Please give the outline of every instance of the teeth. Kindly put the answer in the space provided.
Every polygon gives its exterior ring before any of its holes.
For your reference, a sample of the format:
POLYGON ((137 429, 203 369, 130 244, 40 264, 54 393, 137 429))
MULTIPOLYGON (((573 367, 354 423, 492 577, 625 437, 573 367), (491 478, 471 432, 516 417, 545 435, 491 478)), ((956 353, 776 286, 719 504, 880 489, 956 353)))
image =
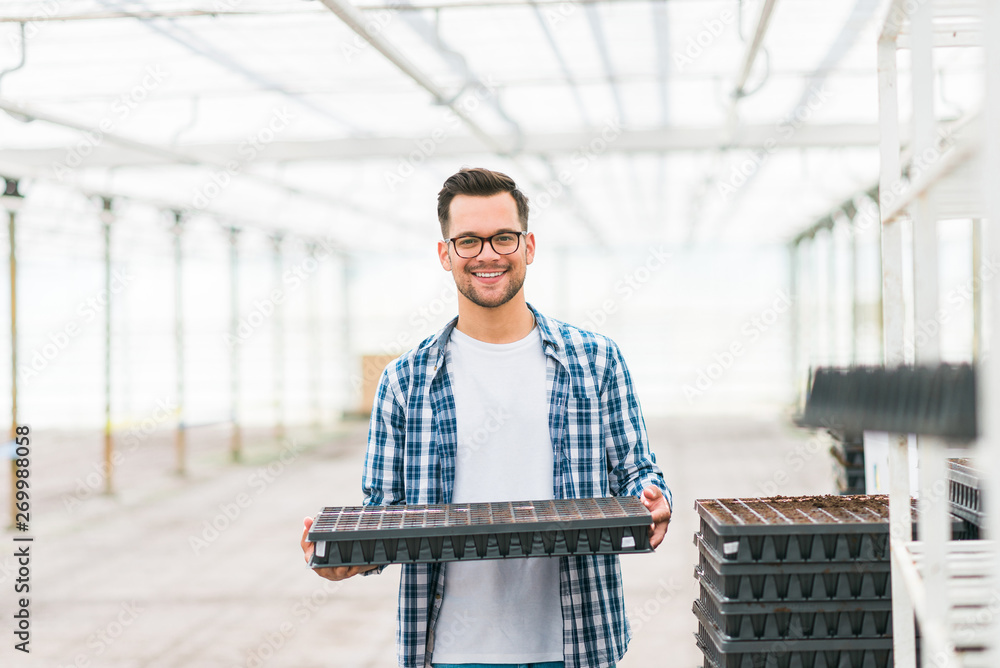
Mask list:
POLYGON ((495 277, 500 275, 504 272, 478 273, 474 272, 475 275, 479 277, 495 277))

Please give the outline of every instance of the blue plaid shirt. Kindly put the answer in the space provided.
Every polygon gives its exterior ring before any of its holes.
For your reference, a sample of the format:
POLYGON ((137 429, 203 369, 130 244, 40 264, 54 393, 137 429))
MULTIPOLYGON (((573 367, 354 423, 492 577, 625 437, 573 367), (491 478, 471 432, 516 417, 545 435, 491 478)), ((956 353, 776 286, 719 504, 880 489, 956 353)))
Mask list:
MULTIPOLYGON (((606 337, 543 316, 530 306, 540 330, 545 354, 549 407, 548 424, 554 452, 553 498, 571 498, 638 495, 650 484, 661 489, 672 506, 671 496, 648 445, 643 417, 625 364, 617 345, 606 337)), ((451 503, 454 485, 457 442, 455 403, 448 368, 448 341, 458 318, 386 367, 380 379, 373 407, 362 482, 366 505, 451 503)), ((565 668, 586 668, 613 665, 624 655, 630 636, 625 607, 618 556, 600 555, 560 558, 560 588, 565 668)), ((397 644, 399 666, 406 668, 422 668, 430 664, 434 627, 444 593, 444 567, 440 564, 406 564, 402 568, 399 594, 397 644)))

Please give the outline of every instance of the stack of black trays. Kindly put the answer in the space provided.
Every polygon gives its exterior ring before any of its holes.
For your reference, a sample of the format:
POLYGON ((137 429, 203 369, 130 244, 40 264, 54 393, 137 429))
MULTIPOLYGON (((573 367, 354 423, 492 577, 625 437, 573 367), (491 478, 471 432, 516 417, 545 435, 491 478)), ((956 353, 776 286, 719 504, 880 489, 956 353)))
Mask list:
POLYGON ((888 559, 888 499, 884 496, 824 496, 702 500, 695 503, 702 525, 695 539, 700 551, 696 574, 701 590, 693 609, 700 623, 696 640, 704 655, 704 668, 891 668, 892 642, 890 566, 888 559))
POLYGON ((840 493, 846 495, 854 495, 865 494, 866 490, 863 433, 837 430, 829 431, 836 441, 831 448, 831 452, 836 462, 837 483, 840 493))
POLYGON ((963 538, 978 539, 983 522, 979 475, 971 461, 967 459, 950 459, 949 464, 949 497, 952 516, 957 517, 962 527, 963 538))

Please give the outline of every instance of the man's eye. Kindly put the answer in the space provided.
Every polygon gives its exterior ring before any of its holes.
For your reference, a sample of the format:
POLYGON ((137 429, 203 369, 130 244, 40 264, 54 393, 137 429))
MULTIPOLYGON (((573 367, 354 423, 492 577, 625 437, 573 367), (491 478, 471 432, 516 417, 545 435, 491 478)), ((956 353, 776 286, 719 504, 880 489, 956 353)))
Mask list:
POLYGON ((463 248, 469 248, 473 247, 478 244, 478 239, 469 237, 464 238, 460 238, 455 241, 457 245, 463 248))
POLYGON ((515 237, 511 234, 502 234, 498 235, 494 238, 498 243, 505 244, 509 244, 514 242, 515 237))

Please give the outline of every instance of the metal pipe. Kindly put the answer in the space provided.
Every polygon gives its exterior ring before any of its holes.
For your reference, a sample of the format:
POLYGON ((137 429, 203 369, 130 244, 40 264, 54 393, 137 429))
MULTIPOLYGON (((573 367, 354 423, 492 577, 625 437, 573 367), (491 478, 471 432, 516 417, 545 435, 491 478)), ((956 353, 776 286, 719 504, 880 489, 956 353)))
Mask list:
POLYGON ((231 431, 230 452, 232 461, 239 463, 242 459, 242 439, 240 405, 240 359, 239 350, 240 346, 239 333, 239 258, 238 239, 240 231, 236 226, 228 228, 230 248, 230 393, 231 431))
MULTIPOLYGON (((753 37, 744 57, 742 65, 736 80, 733 92, 733 99, 737 100, 745 95, 745 87, 757 56, 762 46, 774 8, 776 0, 765 0, 760 12, 753 37)), ((735 113, 735 103, 731 110, 735 113)))
MULTIPOLYGON (((11 179, 5 179, 5 187, 2 199, 8 211, 9 260, 10 280, 11 361, 11 417, 10 438, 12 442, 16 441, 18 421, 17 400, 18 339, 17 334, 17 297, 16 234, 17 210, 23 198, 18 191, 18 181, 11 179)), ((17 468, 15 460, 12 456, 9 465, 11 486, 10 507, 11 527, 17 522, 16 492, 17 468)))
POLYGON ((803 396, 800 390, 799 369, 799 356, 800 352, 799 329, 800 316, 799 311, 798 263, 797 258, 799 248, 798 241, 789 245, 789 293, 791 301, 790 314, 790 348, 791 362, 790 366, 791 384, 795 391, 794 401, 796 408, 801 408, 803 396))
POLYGON ((175 436, 176 464, 176 472, 180 475, 186 475, 186 427, 184 421, 184 348, 183 325, 183 278, 182 267, 183 257, 182 238, 183 218, 181 212, 175 210, 173 230, 174 238, 175 322, 174 333, 175 337, 177 426, 175 436))
POLYGON ((114 444, 112 426, 112 304, 111 281, 111 225, 114 219, 112 206, 114 202, 109 198, 102 198, 102 208, 100 216, 103 226, 104 256, 104 288, 107 302, 105 312, 104 332, 105 336, 105 357, 104 361, 105 383, 104 458, 105 493, 111 495, 114 490, 113 480, 114 468, 113 460, 114 452, 114 444))
MULTIPOLYGON (((310 381, 312 400, 312 426, 314 431, 318 433, 322 427, 321 406, 321 374, 323 370, 321 336, 319 320, 319 302, 318 281, 314 278, 309 281, 309 312, 308 327, 310 339, 311 362, 309 366, 310 370, 310 381)), ((308 257, 314 262, 318 262, 316 258, 317 245, 311 242, 307 244, 308 257)), ((319 270, 318 263, 315 270, 319 270)))
POLYGON ((982 218, 974 218, 972 222, 972 275, 973 325, 972 358, 974 363, 980 361, 982 350, 982 282, 981 278, 982 262, 982 218))
MULTIPOLYGON (((352 334, 351 300, 350 296, 352 277, 352 261, 350 255, 344 254, 341 258, 341 279, 340 284, 341 300, 340 304, 341 314, 341 348, 343 352, 342 365, 345 380, 344 385, 346 391, 345 402, 354 399, 354 392, 356 387, 360 390, 361 384, 359 380, 356 384, 357 376, 350 371, 354 366, 352 334)), ((353 406, 346 410, 355 410, 353 406)))
MULTIPOLYGON (((275 424, 274 429, 275 439, 280 442, 285 438, 284 407, 284 337, 283 298, 275 300, 274 309, 273 348, 274 392, 273 400, 275 424)), ((282 247, 283 235, 277 234, 272 237, 275 290, 280 293, 281 289, 283 264, 282 257, 282 247)))

